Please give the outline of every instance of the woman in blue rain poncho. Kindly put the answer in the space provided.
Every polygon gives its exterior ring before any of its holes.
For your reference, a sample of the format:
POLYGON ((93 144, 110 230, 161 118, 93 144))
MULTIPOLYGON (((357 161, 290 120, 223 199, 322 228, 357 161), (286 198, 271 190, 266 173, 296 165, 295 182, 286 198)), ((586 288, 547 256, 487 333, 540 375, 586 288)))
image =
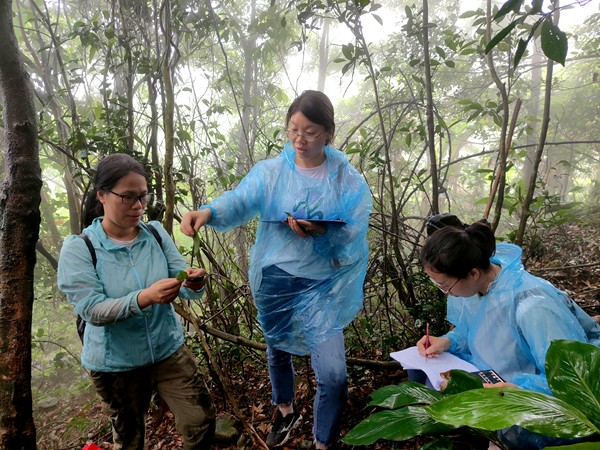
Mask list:
POLYGON ((273 402, 277 406, 274 423, 266 441, 270 447, 282 446, 299 419, 299 413, 293 409, 294 373, 291 356, 311 354, 311 362, 317 383, 313 431, 317 448, 326 448, 335 443, 339 436, 341 418, 347 397, 347 377, 344 350, 343 330, 353 319, 362 305, 363 288, 368 252, 366 237, 371 206, 370 191, 362 176, 350 165, 346 156, 331 146, 335 130, 333 106, 327 96, 317 91, 305 91, 289 107, 285 123, 289 139, 279 157, 257 163, 234 190, 226 192, 198 211, 189 212, 182 218, 181 231, 192 237, 205 223, 220 231, 226 231, 260 216, 256 241, 250 252, 250 284, 268 349, 268 360, 273 402))
MULTIPOLYGON (((435 216, 429 223, 445 224, 431 234, 421 251, 421 262, 426 273, 441 291, 448 294, 447 319, 455 327, 442 337, 429 337, 429 346, 425 346, 426 336, 419 340, 417 346, 422 356, 433 356, 448 351, 472 363, 480 369, 494 369, 506 382, 492 386, 515 386, 550 394, 545 373, 545 356, 552 340, 557 339, 575 340, 600 346, 600 326, 564 293, 545 280, 532 275, 525 270, 521 261, 521 247, 503 242, 496 245, 494 234, 486 222, 477 222, 469 226, 463 225, 455 216, 435 216)), ((519 427, 502 430, 501 437, 509 448, 542 448, 548 441, 519 427)))

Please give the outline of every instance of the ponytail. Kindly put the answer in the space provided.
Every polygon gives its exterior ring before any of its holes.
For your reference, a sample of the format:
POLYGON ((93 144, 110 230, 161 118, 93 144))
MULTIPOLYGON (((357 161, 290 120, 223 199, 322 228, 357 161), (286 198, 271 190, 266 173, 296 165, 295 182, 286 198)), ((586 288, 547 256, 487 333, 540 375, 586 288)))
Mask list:
POLYGON ((91 186, 86 195, 82 210, 82 229, 85 228, 91 224, 95 218, 103 216, 104 214, 103 204, 99 201, 96 194, 97 190, 91 186))

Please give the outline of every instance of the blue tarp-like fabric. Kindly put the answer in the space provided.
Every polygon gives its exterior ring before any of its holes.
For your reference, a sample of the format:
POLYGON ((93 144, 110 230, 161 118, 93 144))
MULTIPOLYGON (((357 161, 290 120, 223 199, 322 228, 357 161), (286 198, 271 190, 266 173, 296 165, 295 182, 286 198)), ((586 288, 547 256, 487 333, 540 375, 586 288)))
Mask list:
POLYGON ((250 252, 250 284, 258 311, 258 318, 269 345, 299 355, 308 354, 313 346, 339 332, 353 320, 362 305, 364 280, 368 255, 368 249, 366 237, 372 204, 370 191, 363 177, 350 164, 346 155, 330 146, 325 147, 327 175, 324 179, 307 177, 297 170, 294 163, 295 150, 288 141, 279 157, 258 162, 233 191, 228 191, 200 209, 211 208, 212 216, 209 225, 220 231, 226 231, 260 216, 256 241, 250 252), (328 224, 326 234, 304 238, 297 236, 285 223, 277 222, 286 220, 286 212, 298 219, 342 219, 346 224, 328 224), (270 285, 270 290, 261 289, 263 271, 281 279, 264 281, 270 285), (283 270, 275 275, 267 269, 273 266, 283 270))
POLYGON ((499 243, 491 261, 503 267, 485 296, 476 295, 468 298, 448 296, 447 319, 456 327, 444 336, 451 340, 450 352, 471 362, 481 369, 493 369, 506 380, 523 388, 551 394, 545 377, 545 356, 551 341, 555 339, 565 339, 591 343, 600 347, 600 326, 563 292, 559 290, 550 283, 527 272, 521 262, 521 248, 513 244, 499 243))

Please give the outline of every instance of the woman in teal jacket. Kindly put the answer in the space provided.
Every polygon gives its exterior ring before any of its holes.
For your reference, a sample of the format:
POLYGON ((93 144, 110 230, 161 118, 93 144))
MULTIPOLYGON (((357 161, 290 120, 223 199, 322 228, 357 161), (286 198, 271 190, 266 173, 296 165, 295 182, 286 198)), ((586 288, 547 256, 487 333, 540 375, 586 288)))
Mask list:
POLYGON ((186 268, 185 261, 160 223, 151 223, 161 239, 156 239, 142 219, 149 196, 145 171, 142 165, 126 154, 113 154, 101 160, 95 173, 94 186, 86 204, 86 217, 98 216, 83 231, 93 246, 96 262, 82 237, 73 234, 66 239, 61 250, 58 272, 58 286, 66 295, 75 310, 87 323, 83 338, 82 365, 91 372, 95 388, 104 401, 112 424, 115 449, 144 449, 145 418, 153 390, 157 390, 173 412, 186 449, 207 449, 214 433, 215 414, 211 400, 193 355, 183 344, 182 326, 171 303, 179 296, 189 299, 199 299, 202 294, 204 269, 186 268), (182 282, 175 277, 182 269, 188 273, 188 280, 182 282))
POLYGON ((353 319, 362 305, 368 250, 366 237, 371 206, 370 191, 364 179, 350 164, 346 156, 331 145, 335 131, 334 112, 332 104, 322 92, 305 90, 289 107, 285 123, 289 139, 279 157, 257 163, 234 190, 226 192, 198 211, 189 212, 182 219, 181 230, 190 237, 206 224, 220 231, 225 231, 259 217, 256 241, 250 252, 249 279, 260 322, 266 341, 273 402, 277 406, 275 420, 265 442, 270 446, 283 446, 299 419, 299 413, 293 407, 294 381, 292 355, 310 355, 317 383, 317 391, 313 406, 314 419, 313 432, 317 448, 326 449, 337 441, 347 396, 347 375, 345 361, 343 330, 353 319))
MULTIPOLYGON (((552 340, 559 339, 580 341, 600 346, 600 326, 564 293, 545 280, 534 276, 525 270, 521 261, 521 247, 507 243, 496 244, 494 234, 487 223, 477 222, 471 225, 444 226, 431 234, 421 251, 421 262, 426 273, 441 291, 448 294, 447 319, 454 326, 452 330, 440 337, 429 336, 429 346, 425 335, 416 345, 423 356, 434 357, 446 350, 471 362, 480 369, 494 369, 506 382, 484 387, 517 387, 551 394, 546 380, 545 367, 546 353, 552 340)), ((509 448, 522 449, 542 448, 550 442, 546 439, 518 427, 512 427, 499 434, 509 448)))

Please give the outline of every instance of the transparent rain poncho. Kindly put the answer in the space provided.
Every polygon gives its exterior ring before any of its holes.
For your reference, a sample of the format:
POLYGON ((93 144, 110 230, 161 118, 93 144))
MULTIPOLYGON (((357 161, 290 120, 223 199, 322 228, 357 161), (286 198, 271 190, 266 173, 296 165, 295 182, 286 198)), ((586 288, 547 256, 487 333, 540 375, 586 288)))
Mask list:
POLYGON ((507 381, 523 388, 551 394, 545 377, 545 356, 551 341, 555 339, 565 339, 591 343, 600 347, 600 326, 564 293, 545 280, 532 275, 525 270, 521 263, 521 248, 513 244, 499 243, 491 261, 502 268, 485 296, 460 297, 448 296, 447 319, 456 327, 444 336, 450 338, 451 346, 449 351, 472 363, 481 369, 493 369, 507 381))
POLYGON ((325 147, 326 178, 313 178, 301 173, 294 164, 295 151, 288 141, 280 157, 258 162, 234 190, 228 191, 203 208, 211 208, 212 216, 209 225, 220 231, 226 231, 259 216, 259 221, 256 241, 250 252, 250 284, 266 342, 275 348, 299 355, 308 354, 314 346, 340 331, 353 320, 362 305, 364 280, 368 254, 366 235, 372 205, 370 191, 362 176, 351 166, 346 155, 330 146, 325 147), (285 222, 288 212, 297 219, 343 221, 343 223, 324 222, 328 230, 324 234, 302 238, 295 234, 285 222))

